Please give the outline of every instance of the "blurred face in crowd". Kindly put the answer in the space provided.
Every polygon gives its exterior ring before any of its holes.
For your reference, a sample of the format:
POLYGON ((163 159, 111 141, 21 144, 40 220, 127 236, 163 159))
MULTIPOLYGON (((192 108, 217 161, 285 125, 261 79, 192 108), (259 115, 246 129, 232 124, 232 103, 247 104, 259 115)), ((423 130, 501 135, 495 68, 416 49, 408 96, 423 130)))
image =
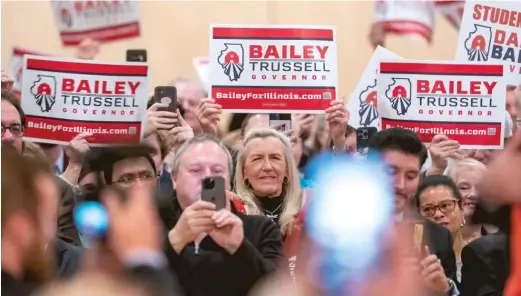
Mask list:
POLYGON ((270 197, 279 196, 282 192, 282 188, 284 179, 287 175, 287 164, 284 152, 285 147, 282 141, 275 137, 267 137, 265 138, 255 138, 251 140, 246 144, 245 149, 244 165, 243 172, 245 181, 247 180, 253 189, 253 193, 258 197, 270 197))
POLYGON ((490 162, 493 152, 493 150, 488 150, 484 149, 482 150, 469 150, 468 153, 468 157, 472 158, 486 165, 487 164, 490 162))
POLYGON ((2 99, 1 106, 1 124, 2 134, 1 136, 2 144, 10 144, 14 146, 17 150, 22 151, 22 141, 23 127, 22 127, 20 115, 16 108, 10 103, 2 99))
POLYGON ((58 189, 56 183, 50 175, 41 175, 36 185, 41 198, 40 205, 40 224, 43 229, 43 234, 47 245, 52 242, 56 236, 56 232, 58 212, 59 202, 58 193, 58 189))
POLYGON ((121 160, 113 164, 112 182, 117 186, 123 189, 127 189, 131 187, 139 182, 144 184, 155 188, 157 185, 157 173, 154 169, 149 161, 144 157, 140 157, 136 158, 129 158, 121 160))
POLYGON ((414 195, 419 184, 420 176, 420 159, 417 155, 409 154, 396 150, 386 150, 384 153, 385 160, 388 166, 393 179, 393 184, 395 199, 395 209, 396 213, 402 213, 407 203, 414 195))
POLYGON ((157 134, 153 133, 147 137, 143 140, 144 144, 148 146, 153 149, 153 151, 151 155, 150 155, 153 160, 158 172, 161 170, 162 166, 162 158, 160 146, 157 134))
POLYGON ((293 155, 295 160, 295 164, 298 166, 303 153, 302 140, 300 136, 300 127, 294 125, 291 135, 290 141, 293 155))
POLYGON ((206 177, 223 177, 228 191, 230 180, 230 172, 228 155, 218 144, 212 141, 203 141, 205 142, 194 143, 187 147, 187 149, 180 155, 179 166, 172 174, 172 180, 175 185, 176 192, 179 203, 183 209, 200 200, 201 198, 202 180, 206 177))
POLYGON ((196 117, 196 111, 200 100, 204 98, 205 94, 202 88, 197 82, 187 80, 176 83, 178 101, 181 105, 185 112, 183 117, 196 133, 200 131, 201 127, 199 122, 196 117))
POLYGON ((483 168, 465 165, 457 167, 452 177, 457 186, 461 193, 462 197, 462 201, 464 213, 464 216, 469 220, 473 213, 474 213, 475 207, 478 201, 479 197, 477 190, 477 184, 479 184, 485 171, 483 168))
POLYGON ((519 115, 520 110, 518 108, 518 103, 517 103, 514 90, 510 90, 512 91, 507 91, 506 104, 506 110, 511 117, 512 118, 512 122, 514 123, 516 122, 519 115))
POLYGON ((83 194, 90 192, 96 189, 101 184, 98 184, 98 174, 100 174, 100 172, 92 172, 85 174, 85 175, 82 179, 78 181, 78 185, 80 189, 80 192, 83 194))
POLYGON ((424 217, 447 228, 452 233, 456 233, 461 227, 463 219, 463 212, 461 208, 461 205, 455 197, 451 188, 443 185, 433 186, 425 188, 419 195, 420 203, 420 214, 424 217))
POLYGON ((244 129, 244 135, 248 134, 249 131, 256 128, 262 128, 269 127, 269 114, 256 114, 250 117, 249 117, 244 129))

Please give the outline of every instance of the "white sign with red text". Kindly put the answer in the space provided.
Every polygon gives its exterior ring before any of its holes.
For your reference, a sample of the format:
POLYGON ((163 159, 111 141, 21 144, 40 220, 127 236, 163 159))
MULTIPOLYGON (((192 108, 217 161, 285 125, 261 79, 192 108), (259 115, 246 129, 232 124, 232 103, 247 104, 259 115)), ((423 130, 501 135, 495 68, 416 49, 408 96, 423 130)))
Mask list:
POLYGON ((211 97, 226 110, 247 113, 324 113, 331 101, 337 98, 338 77, 337 70, 337 53, 335 31, 334 27, 311 26, 224 25, 215 25, 211 27, 210 48, 210 67, 211 97))
POLYGON ((148 67, 146 63, 107 63, 87 60, 51 58, 26 55, 24 61, 22 92, 22 107, 26 114, 26 127, 24 138, 37 142, 61 144, 66 144, 77 135, 85 132, 94 134, 87 139, 90 145, 99 146, 128 143, 139 143, 143 135, 142 122, 146 115, 147 93, 147 75, 148 67))
POLYGON ((515 86, 521 84, 521 1, 488 1, 478 2, 469 0, 466 3, 457 46, 456 56, 456 60, 461 61, 469 61, 477 63, 496 64, 504 64, 506 75, 506 83, 515 86))
POLYGON ((138 37, 140 36, 139 1, 75 1, 65 0, 51 2, 55 22, 59 30, 63 45, 68 46, 78 45, 83 40, 88 38, 102 42, 138 37))
POLYGON ((209 78, 210 78, 209 71, 209 57, 197 57, 193 59, 194 68, 195 68, 199 79, 204 89, 208 94, 209 91, 209 87, 210 83, 209 78))
POLYGON ((377 102, 378 98, 377 93, 377 79, 380 63, 383 60, 402 59, 402 58, 384 47, 378 46, 371 57, 356 87, 355 91, 351 95, 347 105, 347 110, 350 112, 349 125, 355 128, 364 127, 375 127, 379 129, 380 121, 377 102))
POLYGON ((434 3, 430 1, 376 1, 375 3, 376 7, 375 22, 381 24, 385 33, 390 33, 400 35, 417 35, 422 37, 429 41, 431 40, 434 23, 434 3))
POLYGON ((37 53, 20 48, 14 46, 12 54, 10 68, 10 76, 14 79, 13 90, 15 93, 20 94, 22 82, 23 65, 24 59, 24 55, 42 55, 37 53))
POLYGON ((417 61, 386 61, 380 63, 380 72, 378 78, 378 104, 381 120, 381 126, 383 130, 395 127, 401 127, 415 131, 424 143, 429 143, 436 134, 444 134, 460 143, 462 149, 499 149, 503 148, 504 134, 503 126, 505 117, 506 93, 503 65, 483 65, 468 63, 417 61))

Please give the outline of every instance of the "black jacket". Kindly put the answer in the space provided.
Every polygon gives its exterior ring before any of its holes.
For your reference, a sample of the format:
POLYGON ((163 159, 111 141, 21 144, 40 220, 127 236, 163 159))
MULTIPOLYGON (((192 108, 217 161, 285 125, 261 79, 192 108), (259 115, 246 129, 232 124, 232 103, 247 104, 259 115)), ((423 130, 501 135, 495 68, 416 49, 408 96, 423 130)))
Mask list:
MULTIPOLYGON (((235 254, 231 255, 218 245, 208 236, 200 243, 198 255, 195 251, 194 243, 189 244, 182 250, 181 254, 177 254, 169 244, 167 239, 166 253, 170 266, 178 277, 179 283, 187 296, 219 295, 234 296, 245 296, 258 280, 276 270, 283 257, 282 250, 282 242, 280 230, 272 221, 262 216, 244 215, 232 209, 234 213, 242 220, 244 229, 244 241, 235 254)), ((176 215, 180 216, 179 209, 176 215)))
POLYGON ((444 227, 436 223, 429 220, 425 219, 424 226, 426 231, 424 233, 424 241, 429 248, 431 253, 436 255, 440 259, 446 275, 450 279, 457 283, 457 278, 456 273, 457 269, 455 256, 453 248, 453 241, 451 233, 444 227))
POLYGON ((461 296, 501 296, 509 274, 508 267, 507 251, 508 249, 506 233, 499 232, 481 237, 468 244, 462 251, 462 261, 463 265, 462 269, 461 296))
POLYGON ((81 255, 83 251, 82 247, 75 246, 64 241, 60 239, 56 239, 55 245, 56 257, 55 256, 56 264, 55 277, 59 279, 66 279, 72 277, 76 272, 79 268, 81 259, 81 255))
POLYGON ((2 269, 1 276, 1 295, 8 296, 29 296, 36 288, 35 284, 16 279, 2 269))

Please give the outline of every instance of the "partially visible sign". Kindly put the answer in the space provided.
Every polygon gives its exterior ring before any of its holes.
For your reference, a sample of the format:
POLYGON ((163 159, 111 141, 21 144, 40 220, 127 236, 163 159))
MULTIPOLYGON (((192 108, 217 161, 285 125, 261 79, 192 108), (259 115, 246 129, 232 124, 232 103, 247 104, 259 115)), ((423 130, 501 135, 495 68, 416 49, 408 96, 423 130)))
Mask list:
POLYGON ((470 61, 475 63, 502 64, 505 66, 506 76, 505 75, 506 83, 515 86, 521 84, 521 1, 491 1, 485 2, 467 1, 464 13, 457 46, 456 56, 456 60, 461 61, 470 61))
POLYGON ((212 26, 210 42, 210 67, 211 97, 226 110, 247 113, 324 113, 332 100, 336 99, 338 82, 337 71, 337 52, 334 28, 313 26, 265 26, 228 25, 230 26, 212 26))
POLYGON ((377 81, 377 77, 379 70, 380 63, 382 60, 403 59, 385 47, 378 46, 371 57, 358 83, 354 93, 351 95, 346 107, 350 113, 349 125, 355 128, 364 127, 375 127, 379 129, 380 121, 378 110, 377 81))
POLYGON ((14 47, 12 54, 10 68, 10 75, 14 81, 13 87, 13 91, 20 96, 22 81, 23 65, 23 61, 24 55, 40 55, 40 54, 23 49, 18 47, 14 47))
POLYGON ((208 94, 210 86, 210 82, 209 65, 210 67, 209 57, 197 57, 193 59, 194 68, 195 68, 199 79, 204 89, 208 94))
POLYGON ((503 148, 504 134, 503 126, 505 117, 506 89, 502 65, 482 65, 466 63, 407 61, 394 61, 392 62, 381 62, 378 80, 378 105, 381 118, 381 126, 383 130, 395 127, 401 127, 415 131, 424 143, 429 143, 436 134, 445 134, 450 138, 458 141, 463 149, 499 149, 503 148))
POLYGON ((139 1, 73 1, 68 0, 64 1, 52 1, 51 3, 56 24, 60 33, 63 45, 68 46, 78 45, 83 40, 88 38, 102 42, 118 40, 136 37, 140 37, 139 1))
POLYGON ((106 63, 84 60, 51 58, 26 55, 24 59, 22 94, 22 107, 26 114, 26 130, 23 138, 36 142, 60 144, 66 144, 77 135, 85 131, 94 135, 88 139, 89 145, 98 146, 111 144, 138 143, 142 137, 142 121, 146 116, 147 78, 148 65, 144 63, 106 63))
POLYGON ((380 23, 383 27, 384 33, 391 33, 401 35, 418 35, 423 37, 429 41, 431 40, 434 23, 434 3, 430 1, 390 1, 380 0, 376 2, 375 23, 380 23))

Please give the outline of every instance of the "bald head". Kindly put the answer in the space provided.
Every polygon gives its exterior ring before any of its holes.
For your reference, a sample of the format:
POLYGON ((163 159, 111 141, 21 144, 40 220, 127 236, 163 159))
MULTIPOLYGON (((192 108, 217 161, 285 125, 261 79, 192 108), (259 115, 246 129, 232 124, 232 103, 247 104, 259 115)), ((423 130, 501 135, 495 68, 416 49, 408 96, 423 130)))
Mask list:
POLYGON ((201 127, 195 115, 200 100, 207 97, 207 95, 199 81, 189 78, 182 77, 175 80, 173 84, 177 89, 178 101, 181 105, 185 112, 183 117, 196 133, 201 132, 201 127))

